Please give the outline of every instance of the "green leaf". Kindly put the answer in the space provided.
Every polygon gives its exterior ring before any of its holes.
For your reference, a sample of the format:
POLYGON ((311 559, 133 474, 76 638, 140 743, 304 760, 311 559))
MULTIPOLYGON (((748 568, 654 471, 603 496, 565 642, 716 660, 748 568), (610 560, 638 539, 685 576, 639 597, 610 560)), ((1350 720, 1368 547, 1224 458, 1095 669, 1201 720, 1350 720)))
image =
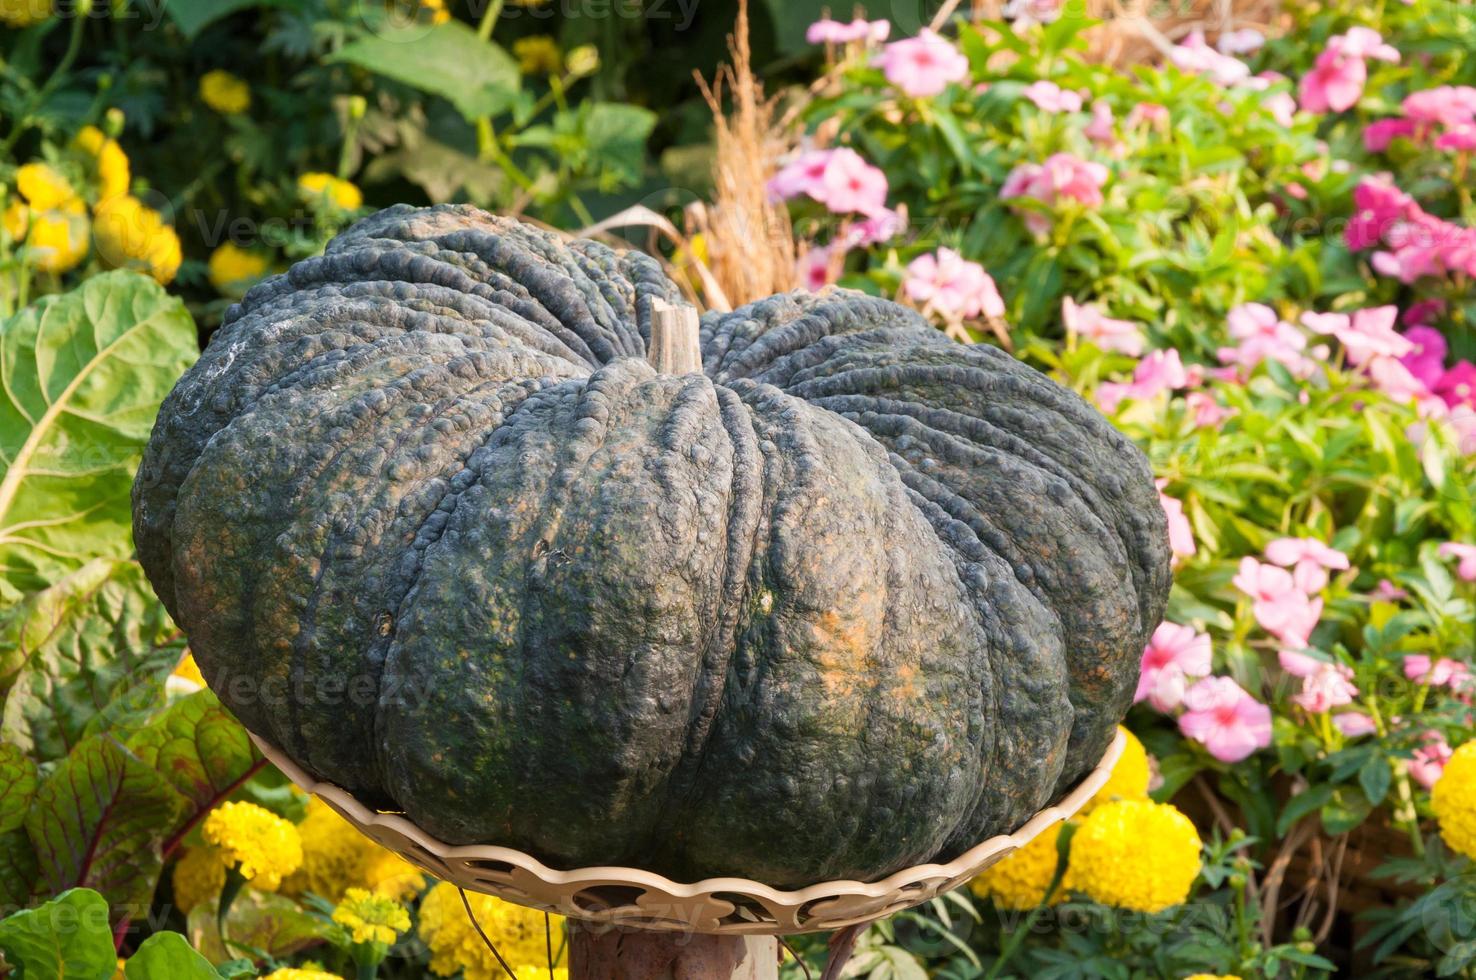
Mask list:
POLYGON ((646 141, 656 122, 656 114, 647 109, 623 103, 591 102, 582 104, 583 130, 590 158, 624 178, 632 180, 638 178, 644 162, 646 141))
POLYGON ((516 61, 495 43, 479 38, 469 26, 455 20, 434 26, 410 25, 389 28, 346 45, 332 60, 349 63, 417 89, 446 98, 468 121, 502 112, 511 105, 520 88, 520 74, 516 61))
POLYGON ((219 975, 208 959, 195 951, 182 934, 167 931, 154 934, 142 943, 125 964, 126 980, 219 980, 219 975))
POLYGON ((1371 755, 1358 772, 1359 783, 1370 803, 1376 807, 1385 799, 1392 781, 1392 771, 1388 760, 1381 755, 1371 755))
POLYGON ((0 714, 0 737, 25 751, 38 763, 59 759, 93 728, 100 712, 106 712, 124 694, 150 678, 162 680, 179 660, 184 644, 136 562, 98 559, 13 608, 0 624, 0 692, 5 698, 0 714))
POLYGON ((83 885, 98 889, 108 899, 116 914, 141 915, 146 911, 162 867, 160 840, 174 829, 186 802, 161 776, 109 738, 100 735, 82 742, 42 783, 25 825, 38 859, 41 885, 52 891, 83 885))
POLYGON ((38 876, 37 858, 28 836, 22 828, 0 835, 0 907, 7 909, 21 908, 28 904, 32 897, 32 887, 38 876))
POLYGON ((205 27, 219 19, 240 11, 264 7, 299 9, 301 5, 293 0, 171 0, 163 7, 187 38, 192 39, 205 27))
POLYGON ((4 951, 7 962, 18 970, 18 980, 109 980, 116 969, 116 956, 109 921, 109 908, 103 897, 91 889, 81 888, 66 891, 38 908, 19 912, 0 922, 0 950, 4 951))
POLYGON ((163 397, 199 353, 195 327, 182 302, 146 276, 120 271, 94 277, 69 293, 48 296, 0 323, 0 578, 0 602, 14 602, 24 592, 42 588, 96 556, 123 558, 132 551, 130 493, 134 472, 163 397))
POLYGON ((1328 834, 1335 836, 1349 832, 1364 822, 1371 813, 1373 806, 1363 792, 1357 788, 1345 786, 1337 789, 1332 798, 1321 810, 1321 819, 1324 831, 1328 834))
POLYGON ((1333 786, 1324 783, 1312 787, 1306 791, 1293 795, 1286 804, 1276 822, 1276 834, 1283 837, 1299 819, 1317 810, 1329 801, 1333 792, 1333 786))
POLYGON ((138 759, 164 776, 180 794, 192 802, 197 810, 212 807, 252 770, 259 757, 243 726, 226 711, 211 690, 202 690, 177 700, 130 739, 126 745, 138 759))
POLYGON ((36 765, 19 747, 9 743, 0 743, 0 834, 6 834, 21 828, 36 791, 38 774, 36 765))
POLYGON ((213 963, 222 964, 239 955, 242 948, 260 950, 278 959, 284 959, 324 939, 334 926, 323 918, 315 916, 284 896, 244 888, 231 904, 227 920, 227 934, 232 943, 232 950, 227 950, 221 941, 217 921, 217 900, 211 899, 197 904, 188 914, 187 931, 192 944, 213 963))

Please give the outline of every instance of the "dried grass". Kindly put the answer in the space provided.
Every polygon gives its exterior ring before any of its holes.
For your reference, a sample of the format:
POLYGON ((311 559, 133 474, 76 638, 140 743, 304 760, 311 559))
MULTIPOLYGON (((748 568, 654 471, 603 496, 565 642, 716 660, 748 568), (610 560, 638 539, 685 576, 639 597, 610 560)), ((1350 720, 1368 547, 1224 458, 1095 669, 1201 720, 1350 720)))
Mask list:
POLYGON ((722 67, 710 84, 698 74, 697 81, 713 115, 715 139, 713 198, 711 204, 691 206, 686 213, 690 235, 701 234, 707 255, 706 263, 730 304, 739 305, 798 286, 794 231, 786 207, 770 200, 766 188, 780 158, 792 147, 794 129, 779 122, 777 100, 765 96, 762 84, 753 72, 749 42, 747 1, 740 0, 735 28, 728 40, 731 63, 722 67))

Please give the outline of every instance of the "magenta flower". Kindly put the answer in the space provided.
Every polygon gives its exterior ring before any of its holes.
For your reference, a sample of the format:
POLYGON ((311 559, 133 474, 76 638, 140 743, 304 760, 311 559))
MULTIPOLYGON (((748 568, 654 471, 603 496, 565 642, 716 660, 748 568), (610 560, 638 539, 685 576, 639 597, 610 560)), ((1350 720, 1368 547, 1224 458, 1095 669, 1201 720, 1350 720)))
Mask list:
POLYGON ((963 81, 968 75, 968 60, 948 41, 929 28, 925 28, 915 37, 897 41, 885 46, 877 60, 887 79, 908 96, 919 98, 931 97, 940 93, 951 83, 963 81))
POLYGON ((844 147, 832 150, 817 184, 809 189, 809 194, 834 213, 876 214, 884 210, 888 184, 884 171, 867 163, 856 151, 844 147))
POLYGON ((1406 677, 1419 683, 1435 687, 1448 687, 1452 689, 1462 689, 1469 685, 1471 680, 1471 673, 1468 665, 1461 661, 1450 658, 1441 658, 1433 663, 1430 656, 1423 654, 1410 654, 1405 656, 1403 663, 1403 670, 1406 677))
POLYGON ((1140 357, 1145 341, 1140 323, 1108 317, 1093 303, 1077 304, 1069 297, 1065 297, 1062 306, 1062 320, 1067 331, 1090 341, 1104 351, 1114 351, 1140 357))
MULTIPOLYGON (((1440 299, 1428 299, 1412 303, 1405 311, 1401 319, 1404 324, 1409 327, 1427 327, 1443 315, 1446 307, 1445 301, 1440 299)), ((1445 351, 1442 346, 1441 356, 1443 360, 1445 351)))
POLYGON ((1211 672, 1211 652, 1210 637, 1187 626, 1163 622, 1157 628, 1143 651, 1139 681, 1134 698, 1135 703, 1147 700, 1159 712, 1173 711, 1181 702, 1190 680, 1203 677, 1211 672))
POLYGON ((1247 693, 1233 679, 1226 677, 1209 677, 1198 682, 1184 694, 1184 704, 1187 709, 1179 718, 1180 730, 1185 736, 1203 744, 1214 758, 1231 764, 1242 760, 1271 742, 1272 729, 1270 708, 1247 693))
POLYGON ((1273 539, 1265 548, 1265 556, 1277 566, 1293 568, 1293 580, 1297 587, 1309 594, 1319 591, 1326 586, 1328 579, 1327 570, 1346 570, 1351 566, 1346 554, 1312 538, 1288 538, 1273 539))
POLYGON ((1406 118, 1419 125, 1449 127, 1476 121, 1476 88, 1469 86, 1440 86, 1411 94, 1402 101, 1401 108, 1406 118))
POLYGON ((1438 384, 1445 371, 1444 362, 1448 349, 1443 333, 1433 327, 1417 325, 1406 330, 1403 336, 1411 345, 1410 351, 1401 357, 1400 361, 1406 369, 1427 388, 1432 389, 1438 384))
MULTIPOLYGON (((1040 164, 1027 163, 1016 166, 1006 178, 999 195, 1000 199, 1030 198, 1054 207, 1064 200, 1073 200, 1093 209, 1103 203, 1102 188, 1110 175, 1107 167, 1099 163, 1084 160, 1069 153, 1055 153, 1040 164)), ((1050 217, 1032 210, 1022 212, 1022 220, 1034 233, 1043 234, 1049 231, 1052 223, 1050 217)))
POLYGON ((1063 89, 1055 83, 1047 80, 1039 80, 1026 87, 1021 94, 1033 103, 1041 110, 1049 113, 1076 112, 1081 110, 1083 103, 1080 94, 1073 91, 1063 89))
POLYGON ((1384 152, 1395 138, 1410 138, 1415 135, 1416 125, 1412 120, 1395 118, 1375 121, 1367 126, 1363 133, 1363 141, 1367 151, 1373 153, 1384 152))
POLYGON ((1476 545, 1453 542, 1445 542, 1440 545, 1437 552, 1440 557, 1454 557, 1458 559, 1457 572, 1458 577, 1465 581, 1476 582, 1476 545))
POLYGON ((1476 151, 1476 125, 1464 123, 1452 127, 1436 139, 1435 144, 1436 148, 1464 153, 1476 151))
POLYGON ((1191 557, 1196 553, 1196 546, 1191 526, 1184 513, 1182 502, 1163 493, 1163 487, 1167 484, 1167 480, 1161 479, 1156 481, 1159 491, 1159 499, 1167 519, 1169 540, 1171 553, 1175 559, 1191 557))
POLYGON ((799 276, 803 288, 813 292, 818 292, 835 281, 839 263, 833 249, 825 246, 817 246, 809 249, 797 261, 799 276))
POLYGON ((1333 708, 1351 703, 1358 693, 1358 689, 1351 681, 1352 671, 1346 666, 1329 662, 1319 662, 1318 667, 1303 678, 1303 691, 1291 697, 1291 701, 1310 713, 1319 714, 1328 712, 1333 708))
POLYGON ((886 40, 890 33, 891 23, 886 20, 868 21, 861 18, 856 18, 847 24, 830 19, 821 19, 810 25, 806 33, 806 41, 811 44, 844 44, 854 42, 879 43, 886 40))
POLYGON ((1334 715, 1332 719, 1333 723, 1344 736, 1349 738, 1372 734, 1377 731, 1377 726, 1371 717, 1363 712, 1349 711, 1334 715))
POLYGON ((783 167, 769 180, 767 188, 771 197, 778 200, 789 200, 803 194, 811 194, 819 187, 833 150, 810 150, 802 153, 783 167))
POLYGON ((941 314, 945 319, 956 320, 980 316, 1002 317, 1006 309, 993 279, 979 263, 965 259, 952 249, 941 247, 936 252, 920 255, 908 264, 904 281, 904 290, 910 298, 941 314))
POLYGON ((1427 789, 1433 787, 1443 773, 1444 768, 1454 752, 1441 734, 1432 730, 1424 733, 1425 745, 1415 750, 1409 766, 1409 774, 1427 789))
POLYGON ((1433 390, 1452 408, 1465 405, 1476 409, 1476 366, 1467 360, 1461 360, 1443 373, 1435 385, 1433 390))
POLYGON ((1313 69, 1301 78, 1299 93, 1302 108, 1314 112, 1343 111, 1358 103, 1367 79, 1366 58, 1398 63, 1400 57, 1398 51, 1384 42, 1377 32, 1363 27, 1354 27, 1344 34, 1331 37, 1326 48, 1316 59, 1313 69))

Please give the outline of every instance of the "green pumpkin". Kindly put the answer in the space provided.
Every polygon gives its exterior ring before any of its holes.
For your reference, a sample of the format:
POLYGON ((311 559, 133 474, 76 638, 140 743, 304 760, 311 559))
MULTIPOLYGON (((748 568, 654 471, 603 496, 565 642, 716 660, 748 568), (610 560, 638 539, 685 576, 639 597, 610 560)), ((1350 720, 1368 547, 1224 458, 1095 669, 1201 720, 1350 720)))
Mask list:
POLYGON ((732 874, 792 887, 835 878, 874 879, 1013 830, 1076 783, 1101 757, 1132 698, 1142 646, 1162 617, 1170 575, 1165 520, 1145 458, 1084 401, 998 349, 952 343, 905 307, 849 291, 779 295, 701 322, 702 374, 660 375, 644 359, 654 303, 686 304, 655 261, 457 206, 395 207, 361 221, 315 257, 251 290, 164 404, 134 490, 138 554, 216 691, 246 725, 312 772, 454 844, 487 843, 522 849, 555 866, 635 865, 681 879, 732 874))

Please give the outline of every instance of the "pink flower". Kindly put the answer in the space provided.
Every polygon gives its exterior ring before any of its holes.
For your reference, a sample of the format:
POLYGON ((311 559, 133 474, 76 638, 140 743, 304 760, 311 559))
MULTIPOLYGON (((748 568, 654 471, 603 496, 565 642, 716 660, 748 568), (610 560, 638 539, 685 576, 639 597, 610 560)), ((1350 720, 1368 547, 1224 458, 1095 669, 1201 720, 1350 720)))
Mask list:
POLYGON ((1131 382, 1126 384, 1108 382, 1098 386, 1097 399, 1105 411, 1112 412, 1125 399, 1151 399, 1162 393, 1185 387, 1191 383, 1191 374, 1183 365, 1177 350, 1155 350, 1138 362, 1131 382))
POLYGON ((1231 309, 1226 316, 1229 334, 1240 344, 1218 348, 1217 355, 1222 363, 1238 365, 1251 371, 1266 359, 1283 364, 1297 377, 1308 377, 1316 366, 1302 354, 1307 345, 1306 337, 1292 325, 1281 320, 1270 307, 1257 303, 1246 303, 1231 309))
POLYGON ((1403 100, 1401 107, 1405 117, 1414 122, 1426 126, 1448 127, 1476 121, 1476 89, 1469 86, 1440 86, 1411 94, 1403 100))
POLYGON ((1415 750, 1409 768, 1410 775, 1426 788, 1431 788, 1439 779, 1453 752, 1443 736, 1434 731, 1427 731, 1424 735, 1425 745, 1415 750))
MULTIPOLYGON (((1021 163, 1007 176, 999 195, 1001 199, 1030 198, 1051 206, 1066 200, 1074 200, 1087 207, 1097 208, 1104 201, 1101 189, 1108 179, 1109 171, 1104 165, 1079 158, 1069 153, 1055 153, 1041 164, 1021 163)), ((1025 211, 1021 218, 1031 230, 1043 234, 1051 228, 1051 218, 1036 211, 1025 211)))
POLYGON ((1053 113, 1081 111, 1082 99, 1078 93, 1060 88, 1056 83, 1046 80, 1039 80, 1026 87, 1022 94, 1044 112, 1053 113))
POLYGON ((1171 120, 1168 108, 1158 103, 1139 102, 1130 110, 1126 123, 1127 127, 1131 129, 1136 128, 1141 125, 1158 126, 1167 126, 1171 120))
POLYGON ((1170 549, 1175 559, 1191 557, 1196 553, 1196 547, 1191 527, 1183 511, 1182 502, 1161 492, 1168 481, 1161 479, 1156 481, 1159 491, 1159 500, 1167 518, 1170 549))
POLYGON ((982 314, 989 317, 1002 317, 1006 310, 994 281, 980 264, 966 259, 951 249, 942 246, 935 252, 918 256, 908 264, 903 288, 910 298, 927 306, 949 319, 973 318, 982 314))
POLYGON ((1457 574, 1460 579, 1470 582, 1476 582, 1476 545, 1453 542, 1443 542, 1436 551, 1441 558, 1454 557, 1458 559, 1457 574))
POLYGON ((1316 113, 1332 111, 1341 112, 1355 105, 1361 96, 1367 79, 1366 65, 1361 57, 1346 54, 1331 43, 1317 58, 1311 71, 1303 76, 1299 85, 1299 102, 1302 109, 1316 113))
POLYGON ((1415 206, 1413 200, 1385 179, 1379 178, 1364 178, 1354 190, 1355 213, 1345 230, 1345 240, 1350 250, 1359 251, 1380 244, 1386 232, 1398 221, 1406 218, 1415 206))
POLYGON ((1253 53, 1259 50, 1265 43, 1265 37, 1258 31, 1252 28, 1242 28, 1221 33, 1215 47, 1223 54, 1232 56, 1253 53))
POLYGON ((1445 373, 1444 362, 1448 349, 1445 338, 1439 330, 1428 326, 1417 325, 1405 330, 1404 337, 1411 349, 1399 359, 1404 367, 1427 388, 1433 389, 1445 373))
POLYGON ((1223 762, 1232 763, 1245 759, 1255 751, 1270 744, 1272 732, 1270 709, 1242 689, 1233 679, 1226 677, 1210 677, 1198 682, 1184 694, 1184 704, 1188 709, 1179 719, 1179 726, 1184 735, 1203 744, 1213 757, 1223 762))
POLYGON ((808 193, 831 211, 838 214, 852 212, 870 215, 884 211, 888 184, 884 171, 867 163, 856 151, 843 147, 831 151, 818 183, 808 189, 808 193))
POLYGON ((868 21, 856 17, 848 24, 829 19, 822 19, 810 25, 806 33, 806 41, 811 44, 844 44, 854 42, 881 43, 889 36, 891 25, 887 20, 868 21))
POLYGON ((1291 573, 1282 568, 1260 562, 1249 556, 1242 558, 1233 584, 1252 599, 1252 612, 1259 624, 1287 647, 1305 647, 1321 615, 1323 600, 1309 598, 1296 584, 1291 573))
POLYGON ((1192 627, 1163 622, 1157 628, 1143 652, 1139 682, 1134 699, 1135 703, 1147 700, 1158 711, 1167 712, 1177 708, 1182 699, 1189 679, 1203 677, 1211 672, 1211 649, 1209 635, 1195 631, 1192 627))
POLYGON ((1069 296, 1063 299, 1062 318, 1067 331, 1090 341, 1104 351, 1115 351, 1134 356, 1141 355, 1145 342, 1140 325, 1131 321, 1111 318, 1102 313, 1093 303, 1077 304, 1069 296))
POLYGON ((1389 357, 1380 356, 1374 358, 1366 365, 1366 369, 1375 389, 1381 392, 1394 401, 1404 403, 1430 397, 1431 393, 1426 383, 1411 373, 1405 365, 1399 361, 1389 357))
MULTIPOLYGON (((1383 41, 1379 33, 1367 27, 1356 26, 1351 28, 1342 36, 1339 45, 1341 52, 1349 56, 1373 59, 1397 64, 1401 59, 1398 50, 1383 41)), ((1330 38, 1330 43, 1339 41, 1338 37, 1330 38)))
POLYGON ((1358 693, 1358 689, 1351 681, 1352 671, 1346 666, 1329 662, 1321 662, 1316 670, 1304 677, 1302 692, 1291 697, 1291 701, 1311 713, 1319 714, 1328 712, 1331 708, 1351 703, 1358 693))
POLYGON ((1103 100, 1098 99, 1092 104, 1092 119, 1083 129, 1083 134, 1089 139, 1101 145, 1110 145, 1116 143, 1116 135, 1114 129, 1114 116, 1110 105, 1103 100))
POLYGON ((1435 687, 1463 688, 1470 683, 1471 675, 1468 665, 1461 661, 1443 657, 1433 662, 1429 656, 1424 654, 1410 654, 1405 656, 1403 663, 1403 670, 1406 677, 1417 682, 1435 687))
POLYGON ((1437 149, 1449 150, 1459 152, 1469 152, 1476 151, 1476 125, 1464 123, 1452 127, 1436 139, 1435 145, 1437 149))
POLYGON ((1355 710, 1334 715, 1332 719, 1333 723, 1345 737, 1351 738, 1375 733, 1377 728, 1372 718, 1366 714, 1355 710))
POLYGON ((803 194, 811 194, 818 188, 833 151, 829 150, 810 150, 804 152, 780 169, 769 181, 767 186, 770 196, 779 200, 788 200, 803 194))
POLYGON ((1442 374, 1433 389, 1450 407, 1454 408, 1461 405, 1465 405, 1476 408, 1476 366, 1469 361, 1463 360, 1458 362, 1442 374))
POLYGON ((1409 594, 1406 590, 1400 588, 1388 579, 1384 578, 1377 583, 1371 595, 1381 601, 1396 602, 1408 598, 1409 594))
POLYGON ((1383 119, 1369 124, 1364 130, 1363 137, 1365 147, 1370 153, 1383 152, 1397 138, 1409 138, 1414 136, 1416 127, 1412 120, 1404 119, 1383 119))
POLYGON ((1297 587, 1310 594, 1319 591, 1326 586, 1328 579, 1327 570, 1345 570, 1351 567, 1347 555, 1315 539, 1309 538, 1280 538, 1272 541, 1266 546, 1265 555, 1271 562, 1283 567, 1293 567, 1293 579, 1297 587))
POLYGON ((1193 418, 1195 426, 1199 428, 1219 428, 1234 412, 1220 405, 1213 396, 1206 392, 1190 392, 1185 397, 1185 407, 1193 418))
POLYGON ((1394 305, 1357 310, 1351 316, 1333 313, 1303 313, 1302 323, 1317 333, 1334 335, 1342 344, 1351 363, 1358 366, 1373 357, 1400 357, 1410 352, 1412 344, 1393 329, 1399 312, 1394 305))
POLYGON ((968 75, 969 67, 967 58, 950 43, 929 28, 925 28, 915 37, 887 44, 877 60, 887 79, 907 95, 916 98, 932 97, 940 93, 951 83, 963 81, 968 75))
POLYGON ((799 276, 803 287, 813 292, 818 292, 835 281, 840 263, 831 247, 817 246, 809 249, 797 261, 799 276))
POLYGON ((1185 73, 1206 74, 1221 86, 1229 87, 1246 80, 1251 74, 1249 68, 1242 62, 1216 50, 1207 44, 1202 31, 1196 28, 1184 40, 1169 51, 1169 59, 1185 73))
POLYGON ((877 244, 888 241, 900 234, 906 227, 906 217, 902 211, 883 208, 860 221, 849 224, 838 237, 836 243, 847 249, 877 244))
MULTIPOLYGON (((1406 310, 1401 318, 1402 322, 1408 327, 1424 327, 1439 319, 1444 313, 1446 305, 1442 299, 1428 299, 1413 303, 1406 310)), ((1444 358, 1444 349, 1440 356, 1444 358)))

